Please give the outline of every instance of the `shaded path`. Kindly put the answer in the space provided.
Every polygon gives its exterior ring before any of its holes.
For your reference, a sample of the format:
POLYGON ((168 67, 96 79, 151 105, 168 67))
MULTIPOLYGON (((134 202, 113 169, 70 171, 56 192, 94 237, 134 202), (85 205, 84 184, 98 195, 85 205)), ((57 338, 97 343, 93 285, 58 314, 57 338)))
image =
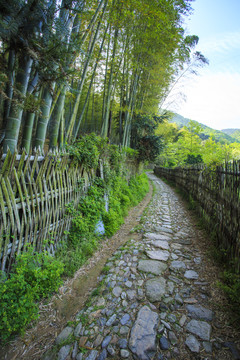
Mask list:
POLYGON ((75 323, 65 327, 56 339, 57 347, 45 356, 45 360, 53 359, 64 360, 72 358, 79 360, 103 360, 108 358, 119 359, 139 359, 143 360, 154 359, 238 359, 239 355, 236 346, 237 336, 229 325, 226 329, 225 318, 216 306, 216 299, 217 290, 212 288, 212 280, 216 275, 208 272, 212 270, 203 255, 201 246, 204 242, 203 235, 193 224, 189 214, 180 200, 169 187, 153 175, 149 175, 156 185, 156 191, 147 213, 143 218, 144 236, 138 239, 130 239, 125 245, 118 249, 108 261, 103 273, 99 278, 99 287, 93 292, 88 304, 77 314, 75 323))

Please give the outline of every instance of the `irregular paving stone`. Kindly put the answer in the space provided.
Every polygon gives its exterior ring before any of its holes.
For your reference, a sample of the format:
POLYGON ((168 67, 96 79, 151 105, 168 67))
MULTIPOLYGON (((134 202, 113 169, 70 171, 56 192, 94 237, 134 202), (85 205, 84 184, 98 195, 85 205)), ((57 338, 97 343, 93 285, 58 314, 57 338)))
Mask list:
POLYGON ((128 342, 127 339, 119 339, 118 344, 121 349, 126 349, 127 347, 128 342))
POLYGON ((175 297, 176 302, 181 305, 183 304, 183 301, 179 294, 177 293, 175 297))
POLYGON ((60 350, 58 354, 58 360, 65 360, 69 354, 71 349, 71 345, 66 345, 64 346, 60 349, 60 350))
POLYGON ((109 344, 112 338, 113 337, 109 335, 105 337, 102 343, 102 347, 103 349, 107 347, 109 344))
POLYGON ((186 264, 182 261, 174 260, 176 261, 172 261, 170 267, 170 269, 175 270, 186 269, 186 264))
POLYGON ((115 297, 119 297, 120 296, 122 292, 122 288, 118 286, 117 286, 113 288, 112 292, 115 297))
POLYGON ((57 337, 55 341, 57 345, 58 345, 67 339, 73 332, 74 331, 73 328, 68 326, 69 327, 64 328, 62 331, 57 337))
POLYGON ((201 257, 196 257, 195 259, 194 257, 194 261, 198 266, 201 262, 201 257))
POLYGON ((162 298, 165 293, 166 284, 166 280, 162 277, 157 277, 159 278, 156 278, 148 280, 147 281, 145 285, 146 293, 147 298, 152 302, 161 301, 162 298))
POLYGON ((106 359, 108 354, 107 355, 107 350, 104 348, 103 350, 97 358, 97 360, 105 360, 106 359))
POLYGON ((162 336, 159 341, 160 345, 160 348, 163 350, 168 350, 170 348, 170 344, 165 336, 162 336))
POLYGON ((128 353, 130 352, 124 349, 121 349, 120 354, 122 358, 128 358, 130 354, 128 353))
POLYGON ((83 353, 78 353, 76 357, 76 360, 82 360, 83 358, 83 353))
POLYGON ((146 251, 148 257, 154 260, 167 261, 169 257, 169 255, 170 255, 168 251, 161 250, 157 251, 148 251, 150 250, 146 251))
POLYGON ((149 309, 147 306, 143 306, 139 311, 135 322, 132 328, 130 336, 129 345, 130 350, 136 355, 139 360, 148 360, 153 357, 156 351, 156 340, 158 320, 158 314, 149 309))
POLYGON ((198 301, 194 298, 186 298, 188 299, 184 299, 184 303, 191 304, 196 304, 198 301))
POLYGON ((101 344, 103 340, 103 336, 100 334, 99 333, 93 343, 94 348, 96 348, 101 344))
POLYGON ((203 346, 206 352, 208 353, 212 353, 212 343, 208 341, 203 341, 203 346))
POLYGON ((155 231, 160 232, 169 233, 167 234, 172 234, 173 233, 172 229, 166 228, 168 227, 159 226, 155 226, 155 231))
POLYGON ((174 239, 173 241, 183 245, 191 245, 192 243, 192 241, 188 239, 174 239))
POLYGON ((178 341, 178 339, 174 332, 173 331, 169 331, 168 334, 169 339, 172 345, 176 345, 178 341))
POLYGON ((163 240, 167 241, 172 239, 168 236, 170 235, 165 235, 153 233, 145 233, 144 237, 150 240, 163 240))
POLYGON ((145 272, 149 272, 155 274, 155 275, 159 275, 166 270, 167 266, 166 264, 159 261, 153 260, 140 260, 138 266, 138 270, 145 272))
POLYGON ((154 240, 150 243, 155 247, 161 248, 167 250, 169 249, 169 243, 167 241, 163 240, 154 240))
POLYGON ((129 288, 133 287, 132 286, 132 282, 130 281, 126 281, 125 285, 129 288))
POLYGON ((162 324, 169 330, 171 330, 171 328, 170 324, 163 320, 161 320, 162 324))
POLYGON ((200 305, 187 305, 186 307, 189 313, 193 318, 207 320, 207 321, 211 321, 213 317, 213 312, 210 310, 200 305))
POLYGON ((200 348, 200 344, 198 340, 192 335, 189 335, 186 340, 185 343, 192 352, 199 353, 200 348))
POLYGON ((113 314, 106 323, 106 326, 111 326, 115 321, 117 316, 115 315, 117 314, 113 314))
POLYGON ((101 317, 101 318, 97 320, 97 324, 102 327, 104 327, 107 321, 108 320, 104 317, 101 317))
POLYGON ((100 307, 105 306, 106 300, 103 298, 99 298, 97 301, 96 306, 100 307))
POLYGON ((72 356, 71 354, 73 360, 74 359, 75 359, 77 355, 78 349, 78 344, 76 340, 73 347, 72 356))
POLYGON ((168 318, 168 319, 171 323, 175 323, 177 320, 176 316, 173 314, 169 314, 167 318, 168 318))
POLYGON ((120 321, 121 325, 125 325, 129 322, 130 318, 130 315, 129 314, 125 314, 121 319, 120 321))
POLYGON ((121 327, 119 333, 120 331, 120 335, 127 335, 129 331, 129 328, 127 326, 123 326, 121 327))
POLYGON ((115 351, 112 345, 110 345, 107 347, 107 352, 111 355, 109 356, 113 356, 111 357, 115 356, 115 351))
POLYGON ((210 340, 211 328, 210 324, 207 324, 209 323, 203 321, 191 320, 187 325, 186 329, 193 334, 198 336, 203 340, 210 340))
POLYGON ((185 278, 190 279, 198 279, 199 276, 195 271, 191 270, 187 270, 184 275, 185 278))
POLYGON ((168 293, 173 294, 174 290, 175 286, 174 288, 174 283, 170 281, 168 281, 167 286, 167 292, 170 292, 168 293))
POLYGON ((182 316, 179 322, 180 326, 183 326, 185 323, 187 319, 186 315, 182 315, 182 316))
POLYGON ((138 289, 137 291, 138 299, 142 299, 144 297, 144 293, 142 289, 138 289))
POLYGON ((127 293, 127 297, 130 301, 135 299, 133 298, 136 298, 136 294, 137 295, 135 290, 127 290, 126 293, 127 293))
POLYGON ((127 294, 125 293, 127 292, 122 292, 121 294, 121 298, 124 299, 126 299, 127 294))
POLYGON ((80 322, 76 327, 74 331, 74 335, 75 337, 79 337, 82 329, 82 323, 80 322))
POLYGON ((96 360, 96 359, 98 355, 98 351, 96 350, 91 350, 90 354, 87 356, 85 360, 96 360))

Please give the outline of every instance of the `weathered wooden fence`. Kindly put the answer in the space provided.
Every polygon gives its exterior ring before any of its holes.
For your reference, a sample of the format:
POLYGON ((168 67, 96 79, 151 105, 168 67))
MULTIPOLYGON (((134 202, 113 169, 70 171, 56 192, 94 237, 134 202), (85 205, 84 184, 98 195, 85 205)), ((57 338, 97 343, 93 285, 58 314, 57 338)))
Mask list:
POLYGON ((157 167, 153 170, 158 177, 163 177, 173 182, 182 189, 191 195, 199 203, 199 210, 206 220, 210 229, 215 231, 217 238, 219 248, 224 249, 237 270, 240 271, 240 161, 225 164, 214 169, 205 167, 201 165, 195 167, 177 168, 172 169, 157 167))
MULTIPOLYGON (((72 203, 75 207, 86 191, 92 180, 96 175, 96 171, 92 170, 87 171, 79 164, 71 160, 68 154, 49 153, 43 158, 38 152, 33 156, 27 156, 24 152, 22 155, 12 154, 9 151, 0 164, 0 262, 1 270, 8 272, 14 259, 16 253, 23 251, 27 244, 32 244, 37 251, 41 251, 44 246, 47 246, 49 252, 53 253, 60 241, 64 239, 64 234, 67 233, 70 227, 72 216, 66 213, 66 204, 72 203), (44 241, 48 241, 46 245, 44 241)), ((133 175, 136 171, 136 164, 129 162, 128 169, 129 176, 133 175)))

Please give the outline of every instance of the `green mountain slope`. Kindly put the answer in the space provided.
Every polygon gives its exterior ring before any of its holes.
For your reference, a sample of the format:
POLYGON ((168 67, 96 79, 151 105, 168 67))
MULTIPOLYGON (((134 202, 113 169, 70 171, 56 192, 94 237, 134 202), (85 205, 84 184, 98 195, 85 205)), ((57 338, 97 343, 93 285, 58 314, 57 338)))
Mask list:
POLYGON ((223 133, 227 134, 236 139, 239 141, 240 141, 240 129, 225 129, 221 130, 223 133))
MULTIPOLYGON (((210 137, 211 135, 217 142, 228 144, 236 142, 240 142, 240 130, 238 129, 226 129, 229 130, 234 130, 234 131, 231 135, 224 130, 222 131, 213 129, 209 127, 194 120, 192 120, 192 121, 198 125, 200 125, 202 129, 201 133, 199 134, 200 138, 204 140, 210 137), (235 136, 236 133, 236 138, 235 136)), ((177 124, 180 129, 184 126, 188 127, 189 123, 191 119, 186 118, 180 115, 180 114, 175 113, 170 121, 171 123, 175 123, 177 124)))

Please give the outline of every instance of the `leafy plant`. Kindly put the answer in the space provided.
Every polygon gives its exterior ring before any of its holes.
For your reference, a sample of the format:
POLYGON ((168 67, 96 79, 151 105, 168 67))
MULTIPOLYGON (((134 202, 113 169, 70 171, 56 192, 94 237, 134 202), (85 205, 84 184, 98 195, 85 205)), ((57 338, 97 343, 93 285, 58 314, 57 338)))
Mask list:
POLYGON ((0 283, 0 337, 2 341, 6 341, 12 334, 19 333, 23 333, 27 325, 33 320, 37 319, 38 315, 38 309, 36 301, 47 296, 52 292, 57 290, 61 283, 61 275, 63 271, 63 264, 59 261, 50 256, 45 252, 39 254, 33 252, 33 248, 29 247, 26 252, 18 256, 17 259, 14 271, 7 280, 3 278, 0 283))

